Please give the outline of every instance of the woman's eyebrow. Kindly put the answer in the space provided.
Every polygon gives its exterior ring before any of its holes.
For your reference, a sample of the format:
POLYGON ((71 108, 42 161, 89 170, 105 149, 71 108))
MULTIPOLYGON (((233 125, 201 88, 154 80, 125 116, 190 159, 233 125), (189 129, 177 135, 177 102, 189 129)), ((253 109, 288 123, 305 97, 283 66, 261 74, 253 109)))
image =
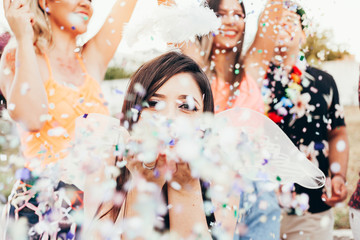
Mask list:
POLYGON ((240 13, 245 14, 243 13, 245 12, 240 9, 236 10, 233 11, 236 13, 240 13))
POLYGON ((161 98, 165 98, 165 95, 156 93, 155 93, 151 96, 154 97, 161 98))
POLYGON ((196 103, 200 106, 200 104, 196 99, 196 98, 190 95, 181 95, 180 94, 179 99, 185 99, 186 101, 187 97, 192 97, 196 103))
POLYGON ((219 8, 217 12, 243 12, 241 13, 245 12, 240 8, 232 9, 233 8, 222 7, 224 8, 219 8))

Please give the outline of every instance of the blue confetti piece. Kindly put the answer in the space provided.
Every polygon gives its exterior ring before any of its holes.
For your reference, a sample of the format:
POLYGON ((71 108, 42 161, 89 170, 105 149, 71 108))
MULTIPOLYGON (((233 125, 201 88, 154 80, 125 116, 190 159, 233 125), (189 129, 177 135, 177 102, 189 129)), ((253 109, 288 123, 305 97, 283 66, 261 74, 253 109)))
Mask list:
POLYGON ((322 142, 316 142, 314 148, 316 150, 320 150, 324 149, 325 146, 324 145, 322 142))
POLYGON ((159 178, 160 174, 160 171, 157 169, 156 168, 153 172, 155 178, 159 178))
POLYGON ((266 165, 269 161, 266 159, 265 158, 262 164, 262 165, 266 165))
POLYGON ((74 234, 69 231, 66 236, 66 239, 73 239, 74 238, 74 234))
POLYGON ((118 94, 123 95, 124 93, 124 92, 118 89, 115 89, 115 93, 118 94))
POLYGON ((18 169, 15 174, 16 179, 19 179, 25 181, 30 179, 31 175, 31 173, 29 169, 25 168, 20 168, 22 169, 18 169))
POLYGON ((142 109, 142 108, 138 103, 137 106, 136 104, 134 108, 140 112, 142 109))
POLYGON ((174 146, 175 144, 175 140, 173 138, 169 143, 170 146, 174 146))
POLYGON ((88 114, 87 113, 83 115, 83 118, 87 118, 88 114))

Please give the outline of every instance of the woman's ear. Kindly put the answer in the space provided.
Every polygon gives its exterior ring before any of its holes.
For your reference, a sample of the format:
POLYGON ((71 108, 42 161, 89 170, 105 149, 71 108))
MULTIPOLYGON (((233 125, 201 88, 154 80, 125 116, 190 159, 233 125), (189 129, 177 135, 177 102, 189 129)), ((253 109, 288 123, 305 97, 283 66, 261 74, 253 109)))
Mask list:
POLYGON ((301 33, 301 45, 304 45, 306 42, 307 36, 304 30, 302 30, 301 33))
POLYGON ((38 3, 41 9, 47 13, 50 13, 50 10, 48 6, 47 7, 47 3, 46 0, 38 0, 38 3))

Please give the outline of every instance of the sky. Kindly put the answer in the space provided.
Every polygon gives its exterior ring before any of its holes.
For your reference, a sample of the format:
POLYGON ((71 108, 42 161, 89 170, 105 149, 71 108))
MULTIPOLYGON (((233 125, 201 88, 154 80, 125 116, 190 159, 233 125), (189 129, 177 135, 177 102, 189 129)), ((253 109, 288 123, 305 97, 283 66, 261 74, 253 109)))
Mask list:
MULTIPOLYGON (((320 30, 329 29, 334 33, 333 43, 341 45, 347 50, 356 56, 357 59, 360 63, 360 16, 359 12, 360 8, 360 0, 297 0, 305 9, 313 24, 318 24, 320 30)), ((115 0, 93 0, 94 10, 94 15, 89 27, 88 35, 82 38, 86 39, 96 33, 96 32, 101 26, 110 10, 111 7, 115 0)), ((246 41, 249 43, 256 31, 256 23, 258 15, 263 7, 265 2, 264 0, 244 0, 247 12, 249 17, 247 25, 247 37, 246 41)), ((143 12, 148 10, 150 6, 156 4, 156 0, 138 0, 138 5, 133 15, 133 18, 141 17, 143 12)), ((0 16, 0 31, 4 31, 8 28, 2 7, 1 7, 0 16)), ((128 53, 134 50, 127 47, 126 44, 122 43, 118 51, 117 56, 123 52, 128 53)), ((149 45, 147 44, 142 44, 143 48, 149 45)), ((138 44, 136 48, 140 48, 138 44)), ((3 0, 0 0, 1 5, 3 0)))

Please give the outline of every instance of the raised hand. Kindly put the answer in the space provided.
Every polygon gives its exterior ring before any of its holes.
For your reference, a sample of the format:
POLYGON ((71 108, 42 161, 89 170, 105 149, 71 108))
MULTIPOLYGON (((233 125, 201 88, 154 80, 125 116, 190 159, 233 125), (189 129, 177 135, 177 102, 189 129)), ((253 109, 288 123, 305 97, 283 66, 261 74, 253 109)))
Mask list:
POLYGON ((4 8, 5 16, 18 42, 24 39, 33 41, 34 33, 32 26, 34 23, 34 14, 30 11, 29 1, 23 0, 4 0, 4 8))
POLYGON ((198 184, 199 180, 198 178, 194 178, 191 173, 190 165, 186 162, 180 161, 181 162, 176 162, 173 160, 168 163, 169 168, 173 174, 172 173, 172 177, 170 181, 170 186, 176 190, 186 190, 184 191, 192 190, 193 186, 195 186, 198 184))
POLYGON ((322 198, 326 204, 332 207, 341 202, 345 200, 347 196, 347 187, 346 187, 344 178, 338 175, 336 175, 332 178, 331 182, 332 188, 332 193, 330 198, 325 194, 323 194, 322 198))
POLYGON ((141 177, 142 178, 149 182, 152 182, 156 184, 159 188, 160 189, 162 188, 166 181, 165 175, 166 175, 167 168, 166 163, 166 155, 162 154, 159 154, 157 158, 154 162, 148 163, 139 160, 138 155, 139 154, 135 153, 129 152, 127 156, 123 158, 128 162, 126 166, 130 172, 133 178, 141 177))

